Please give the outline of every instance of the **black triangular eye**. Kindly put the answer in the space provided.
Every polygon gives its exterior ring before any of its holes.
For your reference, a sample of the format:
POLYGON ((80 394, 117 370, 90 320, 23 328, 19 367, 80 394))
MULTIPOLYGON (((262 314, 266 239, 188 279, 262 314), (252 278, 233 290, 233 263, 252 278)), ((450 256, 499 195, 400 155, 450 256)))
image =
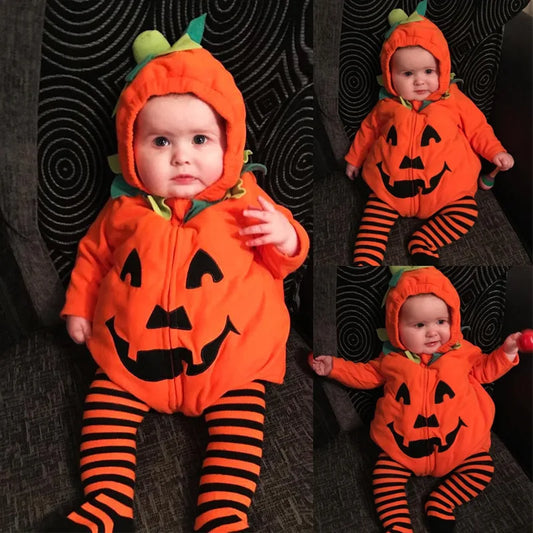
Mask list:
POLYGON ((410 395, 407 387, 405 383, 401 383, 403 384, 399 387, 395 400, 399 402, 401 400, 403 400, 404 405, 410 405, 410 395))
POLYGON ((396 146, 397 144, 397 133, 396 129, 394 125, 392 125, 389 130, 386 138, 386 142, 391 144, 392 146, 396 146))
POLYGON ((141 265, 139 256, 137 250, 133 249, 128 256, 124 264, 120 275, 120 279, 124 282, 127 275, 130 274, 130 282, 131 286, 136 287, 141 287, 141 265))
POLYGON ((449 399, 454 398, 455 394, 451 388, 443 381, 439 381, 436 388, 435 395, 435 404, 442 403, 444 400, 444 396, 448 395, 449 399))
POLYGON ((431 139, 432 139, 436 142, 434 143, 438 143, 442 140, 441 139, 439 135, 433 127, 429 125, 427 125, 424 130, 422 134, 421 142, 421 146, 428 146, 431 139))
POLYGON ((197 288, 201 286, 201 282, 203 274, 209 274, 215 283, 219 282, 223 279, 223 275, 220 269, 212 257, 208 253, 203 250, 199 249, 195 254, 191 261, 187 275, 186 284, 187 289, 197 288))

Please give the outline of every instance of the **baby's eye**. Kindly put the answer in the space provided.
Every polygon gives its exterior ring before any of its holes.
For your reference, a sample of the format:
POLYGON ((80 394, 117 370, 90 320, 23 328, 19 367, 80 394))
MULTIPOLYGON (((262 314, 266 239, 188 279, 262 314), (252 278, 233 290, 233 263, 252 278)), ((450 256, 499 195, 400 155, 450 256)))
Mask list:
POLYGON ((428 74, 428 75, 433 73, 435 71, 432 69, 428 69, 430 68, 426 69, 425 73, 428 74))
POLYGON ((417 328, 422 328, 424 327, 424 323, 418 323, 414 326, 417 328))
POLYGON ((160 136, 161 137, 156 137, 153 142, 154 145, 160 147, 166 146, 169 145, 169 141, 166 137, 160 136))
POLYGON ((408 77, 412 75, 413 73, 410 71, 406 71, 405 73, 404 71, 404 76, 408 77))
POLYGON ((204 135, 198 134, 193 137, 193 143, 196 144, 205 144, 207 141, 207 137, 204 135))
POLYGON ((440 325, 446 324, 447 322, 447 320, 445 319, 441 319, 436 322, 440 325))

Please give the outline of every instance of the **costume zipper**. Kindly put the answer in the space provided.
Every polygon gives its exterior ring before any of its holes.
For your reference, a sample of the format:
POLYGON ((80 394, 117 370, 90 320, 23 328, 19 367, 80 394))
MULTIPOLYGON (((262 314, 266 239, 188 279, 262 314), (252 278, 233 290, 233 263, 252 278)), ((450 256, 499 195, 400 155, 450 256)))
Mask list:
MULTIPOLYGON (((412 162, 413 160, 414 152, 413 148, 417 121, 418 113, 414 108, 411 111, 411 128, 409 148, 409 156, 412 162)), ((414 186, 414 170, 411 165, 410 172, 410 178, 412 190, 413 193, 411 197, 411 216, 414 216, 418 211, 416 204, 420 202, 414 186)))
MULTIPOLYGON (((426 365, 424 368, 424 396, 423 394, 424 402, 424 406, 423 415, 427 421, 428 419, 428 404, 429 376, 429 370, 426 365)), ((434 451, 432 450, 427 456, 427 460, 426 473, 432 472, 432 467, 431 463, 434 462, 434 451)), ((425 429, 426 433, 425 437, 429 448, 430 429, 428 424, 426 424, 425 429)))
MULTIPOLYGON (((173 232, 173 244, 171 254, 170 268, 167 276, 171 279, 173 278, 172 274, 175 270, 176 259, 176 255, 179 249, 178 244, 181 227, 181 223, 177 219, 173 212, 170 222, 174 231, 173 232)), ((169 399, 170 406, 172 411, 176 411, 177 406, 179 402, 176 383, 176 376, 171 380, 171 393, 169 399)), ((172 371, 171 375, 175 376, 174 367, 174 363, 172 353, 174 347, 172 343, 172 328, 167 328, 168 333, 169 361, 172 371)), ((167 301, 166 303, 167 313, 169 312, 172 293, 172 282, 169 281, 168 286, 167 301)))

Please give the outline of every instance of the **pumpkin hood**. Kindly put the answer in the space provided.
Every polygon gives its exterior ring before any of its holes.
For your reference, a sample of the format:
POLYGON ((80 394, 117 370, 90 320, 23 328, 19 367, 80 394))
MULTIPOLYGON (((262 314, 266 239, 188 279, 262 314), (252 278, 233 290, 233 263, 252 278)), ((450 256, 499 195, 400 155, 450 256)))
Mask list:
POLYGON ((158 31, 142 32, 133 43, 133 51, 138 65, 127 78, 129 82, 121 94, 116 111, 116 124, 120 169, 125 180, 130 185, 147 192, 136 171, 133 147, 134 129, 135 121, 141 109, 151 97, 172 94, 191 93, 210 105, 225 121, 227 146, 223 162, 223 172, 219 180, 199 193, 195 199, 212 201, 221 199, 229 188, 235 185, 241 173, 246 133, 244 100, 232 76, 224 66, 199 44, 203 33, 205 15, 191 22, 186 32, 172 47, 158 31))
POLYGON ((450 84, 451 64, 449 49, 444 35, 436 25, 423 16, 425 12, 426 2, 420 2, 415 12, 408 17, 401 9, 395 9, 388 15, 391 28, 382 47, 380 58, 383 85, 388 93, 399 96, 393 86, 391 76, 391 60, 394 53, 398 48, 412 46, 419 46, 427 50, 437 59, 439 67, 439 89, 427 98, 432 101, 437 100, 448 90, 450 84))
POLYGON ((462 340, 460 312, 460 299, 458 294, 449 279, 434 267, 422 267, 411 270, 400 271, 393 275, 390 284, 392 285, 386 298, 386 329, 389 340, 394 347, 407 350, 400 339, 399 330, 399 319, 400 309, 408 297, 423 294, 433 294, 446 302, 450 313, 450 329, 451 335, 445 349, 454 345, 462 340))

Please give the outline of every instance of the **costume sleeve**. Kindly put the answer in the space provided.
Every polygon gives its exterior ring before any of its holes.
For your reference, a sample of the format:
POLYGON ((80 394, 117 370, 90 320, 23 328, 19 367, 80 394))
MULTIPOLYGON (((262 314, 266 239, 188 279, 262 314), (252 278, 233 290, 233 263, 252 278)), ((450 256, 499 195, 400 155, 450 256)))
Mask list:
POLYGON ((493 129, 487 121, 485 116, 479 108, 465 95, 459 90, 456 86, 452 85, 453 95, 457 100, 462 128, 471 146, 476 152, 487 160, 492 161, 494 157, 497 153, 506 151, 494 133, 493 129))
POLYGON ((480 353, 472 368, 471 374, 481 383, 490 383, 496 380, 502 376, 512 368, 518 364, 519 360, 518 353, 513 361, 509 361, 502 347, 500 347, 488 355, 480 353))
POLYGON ((369 389, 376 388, 384 384, 384 379, 380 371, 381 357, 374 359, 367 363, 357 363, 336 357, 333 357, 333 367, 328 377, 332 378, 349 387, 363 389, 369 389))
POLYGON ((112 250, 106 235, 106 229, 114 201, 110 200, 105 206, 80 242, 75 264, 66 294, 66 301, 61 313, 62 319, 69 315, 80 316, 92 321, 100 284, 112 265, 112 250))
POLYGON ((345 158, 347 162, 356 167, 360 168, 366 158, 371 147, 377 139, 380 130, 378 118, 379 114, 379 101, 369 114, 364 119, 345 158))
POLYGON ((256 249, 258 258, 262 261, 272 274, 276 278, 282 279, 302 265, 307 256, 309 249, 309 238, 304 228, 294 218, 291 212, 286 208, 277 204, 270 198, 266 192, 257 185, 255 178, 252 173, 248 173, 243 176, 244 182, 244 186, 247 191, 246 199, 249 205, 259 207, 256 197, 260 195, 273 204, 276 209, 285 215, 295 230, 297 235, 299 246, 296 255, 292 256, 288 256, 282 253, 273 245, 258 246, 256 249))

